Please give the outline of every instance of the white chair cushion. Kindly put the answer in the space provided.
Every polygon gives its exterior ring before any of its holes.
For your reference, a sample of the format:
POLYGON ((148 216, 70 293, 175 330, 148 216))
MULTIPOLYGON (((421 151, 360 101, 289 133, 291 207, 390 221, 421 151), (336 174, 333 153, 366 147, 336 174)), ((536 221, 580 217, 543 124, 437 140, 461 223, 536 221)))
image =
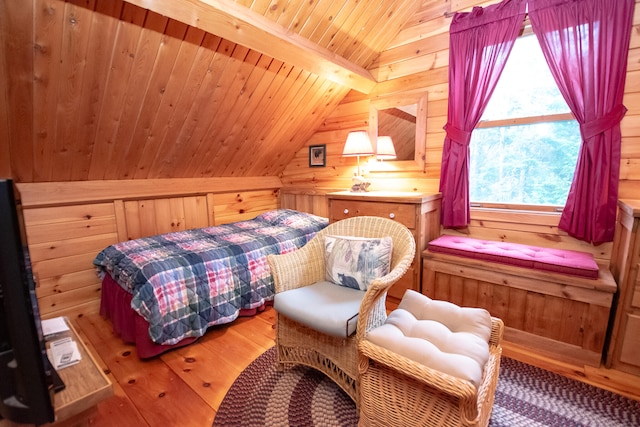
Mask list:
POLYGON ((491 318, 488 311, 478 308, 462 308, 449 302, 433 300, 417 292, 407 290, 398 308, 391 313, 384 324, 368 333, 366 338, 373 343, 438 371, 469 381, 478 387, 482 380, 483 369, 489 358, 489 342, 491 331, 491 318))
POLYGON ((321 281, 311 285, 279 293, 274 296, 274 306, 275 310, 291 319, 315 330, 329 335, 346 338, 355 332, 357 323, 359 309, 365 292, 359 290, 336 285, 328 281, 321 281))

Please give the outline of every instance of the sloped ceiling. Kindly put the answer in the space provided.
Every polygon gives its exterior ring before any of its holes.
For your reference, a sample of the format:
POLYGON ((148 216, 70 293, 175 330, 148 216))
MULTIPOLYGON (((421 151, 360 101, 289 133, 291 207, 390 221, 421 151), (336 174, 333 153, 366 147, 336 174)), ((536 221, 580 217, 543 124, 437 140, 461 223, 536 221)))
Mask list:
POLYGON ((25 13, 23 2, 8 0, 1 21, 6 53, 9 104, 21 108, 31 98, 33 114, 9 114, 11 171, 19 182, 34 182, 82 180, 278 175, 350 89, 366 92, 376 84, 367 69, 421 3, 413 0, 366 1, 362 0, 222 1, 208 0, 34 0, 32 13, 25 13))

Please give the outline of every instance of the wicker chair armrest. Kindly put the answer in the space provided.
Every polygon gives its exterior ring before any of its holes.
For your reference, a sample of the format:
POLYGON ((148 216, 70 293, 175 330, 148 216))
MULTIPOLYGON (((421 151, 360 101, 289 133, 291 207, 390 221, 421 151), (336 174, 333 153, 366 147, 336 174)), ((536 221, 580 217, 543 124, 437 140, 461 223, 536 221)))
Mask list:
POLYGON ((387 317, 385 304, 387 291, 392 286, 406 273, 413 260, 415 248, 411 251, 409 250, 393 269, 386 275, 374 280, 369 286, 360 307, 357 330, 359 335, 358 339, 363 339, 367 332, 383 324, 387 317))
POLYGON ((396 229, 394 237, 394 263, 390 272, 384 276, 376 279, 370 284, 360 306, 357 329, 357 341, 363 339, 367 332, 383 324, 387 317, 385 304, 387 292, 407 271, 414 259, 415 253, 415 241, 408 230, 396 229), (406 233, 405 238, 402 238, 402 233, 406 233))
POLYGON ((501 346, 503 340, 504 328, 504 324, 501 319, 496 317, 491 317, 492 324, 491 335, 489 341, 489 346, 501 346))
POLYGON ((318 234, 306 244, 306 245, 294 251, 284 254, 271 254, 266 257, 274 280, 275 293, 278 293, 310 285, 325 278, 325 262, 323 240, 318 234))
POLYGON ((474 424, 480 415, 483 403, 487 401, 488 397, 495 395, 496 388, 497 388, 502 350, 502 346, 492 346, 490 349, 490 355, 484 370, 482 382, 478 390, 477 407, 477 413, 474 419, 474 414, 466 414, 467 421, 470 424, 474 424))

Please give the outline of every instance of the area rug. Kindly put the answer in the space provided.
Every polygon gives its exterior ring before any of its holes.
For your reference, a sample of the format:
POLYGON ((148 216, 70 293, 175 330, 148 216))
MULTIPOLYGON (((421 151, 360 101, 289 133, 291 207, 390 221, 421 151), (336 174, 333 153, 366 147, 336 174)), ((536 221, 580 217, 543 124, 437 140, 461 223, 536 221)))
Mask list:
MULTIPOLYGON (((214 421, 213 427, 240 426, 356 426, 358 421, 355 405, 339 387, 316 370, 300 366, 278 371, 275 365, 275 348, 271 348, 248 366, 236 380, 223 400, 214 421)), ((623 427, 640 426, 640 402, 507 358, 503 356, 490 426, 495 427, 566 427, 570 426, 623 427)))

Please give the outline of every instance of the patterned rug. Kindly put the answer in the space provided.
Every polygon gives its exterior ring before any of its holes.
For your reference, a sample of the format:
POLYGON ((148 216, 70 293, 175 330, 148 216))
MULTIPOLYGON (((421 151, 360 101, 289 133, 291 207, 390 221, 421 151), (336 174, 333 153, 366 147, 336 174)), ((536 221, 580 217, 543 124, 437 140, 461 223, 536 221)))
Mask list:
MULTIPOLYGON (((358 418, 354 404, 340 388, 320 373, 310 368, 298 366, 279 372, 275 366, 275 348, 271 348, 248 366, 236 380, 223 400, 214 421, 213 427, 243 426, 357 426, 358 418)), ((610 392, 510 359, 502 357, 501 369, 490 426, 494 427, 581 426, 606 427, 623 427, 640 426, 640 403, 610 392)))

